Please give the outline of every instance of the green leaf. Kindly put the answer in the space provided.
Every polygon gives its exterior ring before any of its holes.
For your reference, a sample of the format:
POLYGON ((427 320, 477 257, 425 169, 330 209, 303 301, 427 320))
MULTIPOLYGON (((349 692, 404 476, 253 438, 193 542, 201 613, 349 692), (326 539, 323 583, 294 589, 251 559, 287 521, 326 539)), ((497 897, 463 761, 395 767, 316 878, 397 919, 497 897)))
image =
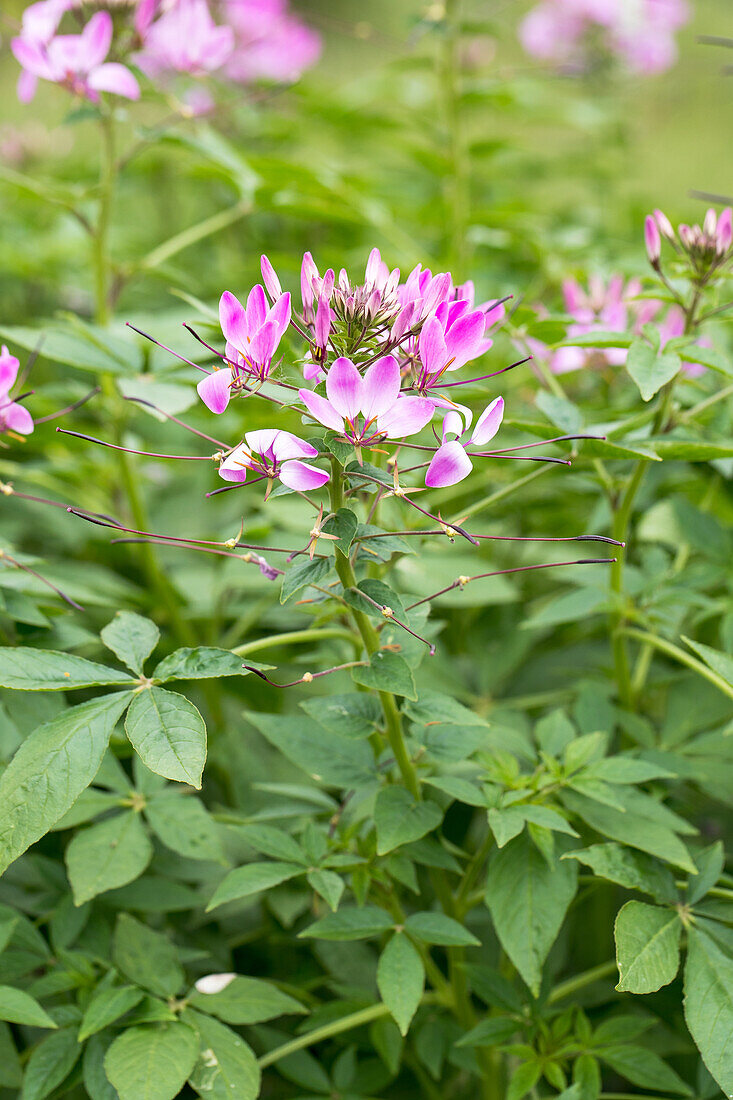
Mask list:
MULTIPOLYGON (((354 512, 346 508, 340 508, 335 515, 329 517, 321 529, 326 533, 338 536, 338 541, 334 544, 344 555, 348 555, 353 540, 356 534, 358 526, 358 519, 354 512)), ((353 449, 349 445, 349 454, 353 449)))
POLYGON ((567 861, 554 860, 551 867, 525 833, 495 853, 490 863, 485 897, 501 944, 534 995, 538 995, 544 961, 556 937, 576 890, 577 869, 567 861))
POLYGON ((444 813, 434 801, 415 801, 408 791, 402 787, 391 786, 382 788, 377 795, 374 814, 377 836, 377 853, 383 855, 402 845, 418 840, 440 824, 444 813))
POLYGON ((733 688, 733 656, 709 646, 694 641, 682 634, 682 640, 699 655, 705 664, 725 680, 733 688))
POLYGON ((424 943, 441 946, 480 946, 480 941, 456 920, 441 913, 427 911, 410 915, 406 920, 405 927, 410 934, 424 943))
POLYGON ((84 1012, 77 1039, 81 1042, 113 1023, 141 1002, 145 994, 141 989, 129 985, 98 989, 84 1012))
POLYGON ((626 370, 636 383, 644 401, 648 401, 668 382, 679 372, 681 364, 679 356, 669 353, 658 354, 645 340, 638 338, 631 343, 626 361, 626 370))
POLYGON ((150 826, 164 845, 186 858, 222 862, 224 856, 217 824, 198 798, 186 797, 175 791, 164 791, 150 799, 145 809, 145 815, 150 826))
POLYGON ((0 333, 10 342, 28 350, 33 351, 40 346, 42 358, 96 374, 100 371, 117 374, 138 370, 142 365, 140 352, 132 341, 126 340, 103 343, 82 338, 68 328, 58 325, 41 329, 12 326, 1 326, 0 333))
POLYGON ((691 879, 688 885, 688 904, 693 905, 703 898, 717 882, 724 870, 725 860, 725 851, 722 841, 717 841, 695 856, 695 862, 699 872, 697 876, 691 879))
POLYGON ((51 651, 22 647, 9 648, 1 647, 0 652, 0 687, 29 691, 63 691, 85 687, 107 685, 130 685, 136 682, 128 673, 109 668, 77 656, 51 651))
POLYGON ((668 868, 646 853, 634 851, 613 842, 602 844, 596 844, 580 850, 565 853, 562 859, 575 859, 590 867, 596 875, 629 889, 636 889, 651 895, 655 900, 675 904, 678 895, 673 875, 668 868))
POLYGON ((26 1066, 19 1100, 42 1100, 64 1081, 75 1065, 81 1053, 81 1048, 77 1041, 76 1028, 64 1028, 49 1035, 33 1048, 26 1066))
POLYGON ((167 937, 143 924, 128 914, 122 912, 118 917, 113 942, 113 959, 118 970, 133 983, 161 997, 171 997, 179 992, 184 982, 184 974, 179 964, 176 948, 167 937))
POLYGON ((366 693, 353 692, 314 698, 300 703, 301 708, 315 721, 327 729, 344 737, 358 739, 367 737, 373 732, 375 727, 382 719, 382 712, 377 699, 366 693))
MULTIPOLYGON (((174 680, 190 680, 250 675, 249 671, 243 667, 242 658, 229 650, 203 646, 192 648, 180 648, 159 662, 152 675, 156 681, 166 682, 174 680)), ((251 666, 265 668, 272 667, 250 661, 251 666)))
POLYGON ((104 1069, 104 1058, 111 1042, 107 1037, 98 1034, 91 1037, 84 1047, 83 1064, 83 1083, 90 1100, 119 1100, 118 1094, 108 1079, 104 1069))
POLYGON ((698 439, 680 439, 672 436, 659 439, 655 438, 650 439, 650 444, 662 459, 676 459, 693 462, 711 461, 733 457, 733 446, 727 443, 698 439))
POLYGON ((518 1067, 512 1075, 506 1095, 506 1100, 520 1100, 532 1090, 542 1074, 542 1066, 540 1062, 533 1061, 524 1063, 518 1067))
POLYGON ((104 696, 64 711, 57 717, 37 728, 23 743, 0 779, 0 873, 59 821, 93 779, 100 765, 114 727, 130 700, 130 694, 124 693, 104 696))
POLYGON ((345 589, 343 595, 348 604, 367 615, 383 619, 382 608, 386 607, 392 610, 397 618, 403 621, 407 618, 401 599, 394 590, 380 580, 368 578, 359 582, 356 588, 345 589), (375 603, 380 606, 375 607, 375 603))
POLYGON ((633 1084, 643 1088, 648 1088, 657 1091, 667 1091, 682 1095, 692 1095, 692 1091, 671 1068, 654 1052, 636 1045, 627 1044, 614 1047, 604 1047, 598 1050, 598 1056, 614 1070, 633 1084))
POLYGON ((617 958, 620 980, 615 989, 640 994, 651 993, 670 983, 676 975, 679 967, 679 948, 682 926, 677 912, 633 900, 626 903, 618 913, 614 928, 617 958))
POLYGON ((380 957, 377 970, 377 983, 381 998, 397 1024, 402 1035, 406 1035, 411 1021, 423 996, 425 980, 425 970, 419 953, 404 933, 395 932, 387 944, 380 957))
POLYGON ((239 1025, 250 1025, 268 1021, 284 1015, 307 1012, 303 1006, 294 998, 282 992, 272 983, 257 979, 234 975, 221 991, 214 993, 206 993, 196 990, 187 999, 190 1004, 202 1012, 213 1015, 229 1023, 239 1025))
POLYGON ((286 572, 282 582, 280 597, 280 603, 283 604, 303 588, 313 584, 317 584, 327 575, 331 568, 331 561, 326 558, 315 558, 311 561, 307 559, 299 561, 286 572))
POLYGON ((207 907, 207 912, 229 902, 238 900, 270 889, 299 875, 304 873, 304 866, 295 864, 274 861, 251 863, 229 872, 218 886, 207 907))
POLYGON ((311 719, 297 715, 285 716, 247 712, 247 718, 271 744, 275 745, 286 757, 317 781, 325 784, 347 788, 360 788, 376 782, 377 775, 371 746, 362 741, 354 741, 325 729, 311 719))
POLYGON ((200 1051, 196 1064, 189 1077, 189 1085, 205 1100, 256 1100, 260 1091, 260 1070, 255 1055, 242 1037, 224 1024, 188 1009, 184 1015, 184 1021, 194 1027, 198 1035, 200 1051))
POLYGON ((333 871, 321 869, 315 869, 308 872, 307 876, 307 882, 316 893, 325 900, 332 910, 336 912, 345 888, 344 880, 333 871))
POLYGON ((604 349, 609 348, 628 348, 638 341, 634 341, 630 335, 622 332, 601 332, 593 331, 564 339, 556 346, 561 347, 574 346, 604 349))
POLYGON ((733 1033, 733 961, 719 949, 710 937, 701 931, 691 928, 688 932, 688 950, 684 978, 684 1008, 687 1025, 705 1064, 726 1096, 733 1096, 733 1045, 730 1040, 733 1033))
POLYGON ((161 637, 157 626, 150 620, 130 611, 118 611, 112 621, 100 633, 101 640, 118 658, 138 675, 142 675, 144 662, 154 649, 161 637))
POLYGON ((519 1030, 520 1024, 510 1019, 498 1017, 485 1019, 459 1039, 456 1045, 460 1047, 467 1046, 493 1047, 507 1042, 519 1030))
POLYGON ((338 912, 328 914, 301 932, 299 936, 326 940, 347 941, 369 938, 380 934, 394 927, 394 920, 386 911, 373 906, 366 906, 359 908, 342 908, 338 912))
POLYGON ((104 1067, 110 1081, 117 1090, 120 1100, 172 1100, 182 1089, 198 1058, 199 1045, 196 1033, 186 1024, 177 1022, 130 1028, 117 1037, 111 1045, 104 1060, 104 1067))
POLYGON ((578 406, 566 398, 541 390, 536 399, 535 403, 550 421, 554 425, 566 434, 575 434, 581 432, 584 424, 583 416, 578 406))
POLYGON ((152 687, 138 693, 133 700, 125 720, 125 730, 130 741, 143 762, 152 772, 170 779, 200 788, 202 773, 206 757, 206 727, 198 709, 182 695, 157 687, 152 687))
POLYGON ((385 691, 417 701, 417 693, 413 674, 408 664, 399 654, 386 650, 378 650, 371 657, 369 666, 352 669, 352 676, 355 682, 378 691, 385 691))
POLYGON ((106 819, 77 833, 66 849, 65 860, 74 898, 75 905, 79 906, 104 892, 127 884, 140 876, 152 859, 153 849, 138 813, 131 810, 106 819))
POLYGON ((733 377, 733 364, 728 356, 714 349, 701 346, 697 344, 692 344, 686 348, 677 350, 684 361, 703 365, 728 377, 733 377))
POLYGON ((25 991, 6 985, 0 985, 0 1019, 12 1023, 36 1027, 56 1029, 57 1025, 36 1000, 25 991))
POLYGON ((22 1083, 22 1068, 11 1031, 7 1024, 0 1022, 0 1087, 18 1090, 22 1083))
MULTIPOLYGON (((284 831, 266 825, 248 824, 238 828, 237 833, 246 843, 256 851, 273 859, 286 862, 302 863, 305 867, 311 863, 302 848, 294 838, 284 831)), ((325 808, 330 809, 330 803, 325 808)))

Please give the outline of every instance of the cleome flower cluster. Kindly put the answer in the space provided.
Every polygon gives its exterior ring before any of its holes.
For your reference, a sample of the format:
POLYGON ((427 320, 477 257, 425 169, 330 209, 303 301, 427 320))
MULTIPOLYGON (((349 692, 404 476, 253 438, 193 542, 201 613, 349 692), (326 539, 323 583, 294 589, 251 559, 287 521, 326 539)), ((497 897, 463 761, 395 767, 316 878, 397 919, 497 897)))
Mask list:
MULTIPOLYGON (((143 72, 152 82, 166 89, 177 73, 196 78, 213 76, 244 85, 263 80, 281 83, 292 83, 317 61, 321 46, 319 36, 290 12, 286 0, 194 0, 138 0, 113 7, 120 12, 114 19, 109 10, 99 10, 86 20, 85 5, 78 0, 38 0, 24 10, 19 33, 10 44, 22 71, 18 84, 18 99, 27 103, 34 97, 39 79, 62 85, 75 95, 96 103, 104 91, 133 101, 139 98, 142 90, 131 66, 143 72), (76 33, 59 33, 63 21, 76 33)), ((207 109, 214 102, 206 95, 198 109, 207 109)))
MULTIPOLYGON (((353 284, 346 271, 320 273, 310 253, 303 255, 299 311, 265 255, 261 262, 263 282, 250 291, 244 305, 229 290, 220 297, 219 317, 226 350, 217 353, 219 362, 197 383, 198 394, 212 413, 221 414, 233 399, 258 393, 278 405, 299 408, 306 422, 326 429, 333 439, 352 448, 361 464, 364 451, 388 442, 416 449, 431 457, 424 463, 426 487, 455 485, 471 473, 473 448, 486 446, 502 425, 503 398, 494 398, 472 428, 473 412, 452 397, 453 388, 474 380, 450 381, 452 375, 492 347, 488 331, 504 317, 504 305, 497 300, 475 305, 473 284, 455 286, 449 273, 436 274, 417 266, 402 284, 398 269, 390 271, 376 248, 369 257, 362 282, 353 284), (306 345, 300 360, 303 385, 293 386, 276 354, 288 328, 306 345), (442 431, 433 430, 433 444, 405 443, 442 417, 442 431), (287 402, 276 396, 278 389, 285 389, 287 402)), ((218 472, 226 481, 243 482, 250 473, 301 492, 323 486, 330 473, 304 460, 317 458, 318 448, 289 432, 270 429, 246 433, 242 442, 222 456, 218 472)))

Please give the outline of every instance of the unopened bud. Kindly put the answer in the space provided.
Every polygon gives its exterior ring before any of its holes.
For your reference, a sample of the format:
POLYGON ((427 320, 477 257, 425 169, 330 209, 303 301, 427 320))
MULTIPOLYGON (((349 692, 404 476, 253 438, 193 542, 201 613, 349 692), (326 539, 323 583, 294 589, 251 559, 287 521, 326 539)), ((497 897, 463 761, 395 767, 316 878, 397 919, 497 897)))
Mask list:
POLYGON ((281 297, 283 292, 278 278, 267 256, 261 255, 261 269, 263 281, 266 289, 271 299, 275 301, 281 297))
POLYGON ((714 209, 711 208, 707 210, 703 224, 703 232, 710 237, 714 237, 716 233, 717 223, 717 217, 714 209))
POLYGON ((645 226, 644 230, 646 251, 650 262, 653 268, 658 269, 659 267, 661 252, 661 239, 658 226, 653 216, 650 215, 645 218, 645 226))
POLYGON ((305 672, 301 678, 303 683, 311 683, 314 679, 313 675, 309 672, 305 672))
POLYGON ((672 242, 675 240, 675 233, 672 224, 664 213, 659 209, 654 210, 654 217, 660 232, 667 239, 672 242))
POLYGON ((720 255, 727 253, 733 242, 733 212, 731 207, 726 207, 721 214, 718 220, 716 233, 717 241, 717 250, 720 255))

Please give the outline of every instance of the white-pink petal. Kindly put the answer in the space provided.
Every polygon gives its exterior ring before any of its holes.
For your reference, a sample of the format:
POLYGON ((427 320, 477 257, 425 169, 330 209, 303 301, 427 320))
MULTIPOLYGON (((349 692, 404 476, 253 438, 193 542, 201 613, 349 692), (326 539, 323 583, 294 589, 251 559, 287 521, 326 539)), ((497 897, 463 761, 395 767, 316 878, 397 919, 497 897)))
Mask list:
POLYGON ((426 398, 414 396, 400 397, 386 413, 378 418, 378 430, 385 432, 388 437, 394 439, 416 434, 430 421, 436 408, 431 401, 426 398))
POLYGON ((105 11, 101 11, 94 14, 84 28, 79 38, 80 44, 83 48, 83 71, 88 73, 103 62, 107 55, 111 45, 113 33, 113 23, 111 15, 105 11))
POLYGON ((292 490, 305 491, 321 487, 329 478, 328 472, 319 469, 307 463, 297 460, 291 460, 283 463, 280 472, 280 481, 292 490))
POLYGON ((471 436, 471 443, 481 446, 489 442, 496 434, 503 420, 504 408, 504 401, 502 397, 498 397, 486 408, 477 421, 471 436))
POLYGON ((251 456, 249 450, 243 443, 236 447, 228 457, 224 459, 219 468, 219 475, 225 480, 233 482, 245 482, 247 475, 247 469, 251 461, 251 456))
POLYGON ((432 488, 440 488, 455 484, 466 478, 472 470, 472 463, 461 444, 455 440, 442 445, 435 454, 426 473, 425 484, 432 488))
POLYGON ((226 290, 221 297, 219 305, 219 318, 223 334, 226 340, 240 350, 246 350, 248 338, 247 316, 244 308, 235 295, 226 290))
POLYGON ((336 431, 343 431, 344 426, 343 419, 329 402, 320 395, 306 389, 298 389, 299 396, 309 412, 315 419, 326 427, 336 431))
POLYGON ((118 95, 131 100, 138 100, 140 96, 140 90, 137 80, 127 67, 119 63, 111 62, 97 66, 90 74, 88 80, 89 87, 97 91, 106 92, 118 95))
POLYGON ((387 412, 398 399, 400 390, 400 371, 396 360, 391 356, 385 356, 373 363, 366 371, 363 380, 362 389, 361 410, 364 416, 368 420, 376 416, 380 416, 387 412))
POLYGON ((223 369, 215 370, 210 374, 200 380, 197 386, 198 393, 205 405, 215 414, 220 414, 225 410, 230 400, 231 392, 232 373, 230 369, 223 369))
POLYGON ((354 421, 359 414, 362 402, 362 391, 363 387, 362 378, 357 368, 352 361, 344 357, 339 357, 335 361, 328 372, 326 379, 326 391, 328 400, 335 410, 348 420, 354 421))

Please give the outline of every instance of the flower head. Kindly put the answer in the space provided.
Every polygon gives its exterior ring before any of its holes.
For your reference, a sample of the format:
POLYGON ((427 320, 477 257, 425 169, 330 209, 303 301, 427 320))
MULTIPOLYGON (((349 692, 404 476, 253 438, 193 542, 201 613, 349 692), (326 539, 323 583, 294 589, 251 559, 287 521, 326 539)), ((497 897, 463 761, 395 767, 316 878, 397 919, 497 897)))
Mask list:
POLYGON ((304 491, 321 487, 329 480, 328 473, 300 460, 304 458, 315 458, 318 454, 317 449, 302 439, 286 431, 274 429, 263 429, 245 433, 244 442, 232 450, 219 466, 219 474, 225 480, 233 482, 245 482, 248 470, 270 481, 267 496, 274 481, 278 480, 293 490, 304 491))
MULTIPOLYGON (((55 35, 45 42, 28 36, 24 33, 12 40, 11 46, 16 59, 30 76, 61 84, 75 94, 94 102, 98 102, 100 92, 108 92, 134 100, 139 98, 140 92, 137 81, 129 69, 122 64, 105 61, 111 45, 113 30, 112 18, 108 12, 100 11, 93 15, 79 35, 55 35)), ((26 98, 32 97, 30 83, 22 89, 26 98)))
POLYGON ((358 447, 367 446, 381 439, 397 439, 417 433, 430 421, 434 412, 434 404, 423 397, 400 395, 400 368, 392 356, 386 356, 379 359, 368 368, 363 376, 351 360, 344 357, 336 359, 326 377, 326 398, 310 390, 301 389, 298 394, 311 415, 324 426, 337 432, 358 447))
POLYGON ((138 20, 138 30, 143 40, 143 48, 135 57, 136 63, 149 77, 158 77, 167 73, 176 72, 199 76, 219 70, 234 50, 234 32, 230 26, 218 26, 212 18, 206 0, 178 0, 175 4, 153 21, 150 15, 154 6, 147 4, 143 14, 138 20))
POLYGON ((502 397, 496 397, 483 412, 470 432, 470 418, 466 424, 458 411, 449 411, 443 420, 442 444, 436 452, 426 472, 425 485, 431 488, 440 488, 455 484, 465 479, 470 473, 473 467, 470 455, 466 449, 469 445, 482 446, 489 442, 496 434, 502 422, 504 410, 504 401, 502 397))
POLYGON ((29 412, 22 406, 11 399, 9 395, 17 377, 19 366, 19 360, 14 356, 10 354, 6 346, 2 345, 0 349, 0 434, 6 431, 11 431, 21 435, 27 435, 34 431, 33 420, 29 412))
POLYGON ((283 83, 292 83, 317 61, 321 51, 320 36, 291 13, 285 0, 222 0, 222 14, 234 34, 234 48, 227 60, 225 71, 230 80, 247 84, 261 79, 283 83))

